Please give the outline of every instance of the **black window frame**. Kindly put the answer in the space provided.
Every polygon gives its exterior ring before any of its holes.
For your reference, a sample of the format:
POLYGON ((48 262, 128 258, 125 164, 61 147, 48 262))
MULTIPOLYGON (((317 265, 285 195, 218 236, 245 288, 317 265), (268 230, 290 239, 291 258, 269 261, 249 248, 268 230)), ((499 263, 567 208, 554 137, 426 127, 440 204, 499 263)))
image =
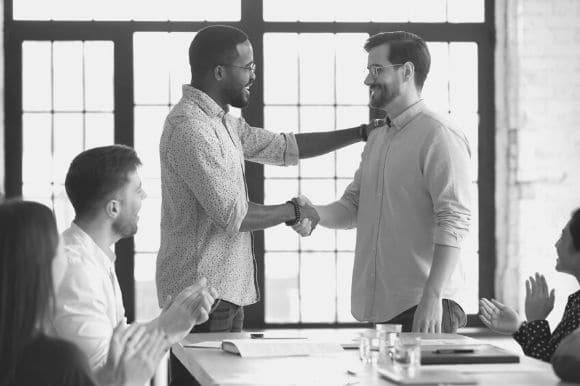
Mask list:
MULTIPOLYGON (((376 33, 389 30, 404 30, 416 33, 429 41, 476 42, 478 47, 478 107, 480 120, 478 130, 479 147, 478 152, 479 165, 478 178, 479 204, 479 296, 494 297, 494 275, 496 262, 495 219, 495 128, 494 90, 495 0, 485 0, 485 18, 483 23, 389 23, 367 22, 282 22, 263 21, 263 0, 241 0, 241 21, 190 22, 150 21, 38 21, 13 19, 13 0, 4 0, 5 98, 5 190, 7 198, 20 197, 22 193, 22 43, 27 40, 44 41, 112 40, 114 47, 114 143, 134 146, 133 33, 138 32, 192 32, 212 24, 228 24, 244 29, 253 45, 257 70, 252 103, 244 111, 244 117, 252 125, 263 126, 263 63, 263 34, 272 32, 347 33, 376 33)), ((134 241, 132 237, 116 244, 117 261, 116 266, 129 323, 135 318, 134 241)), ((303 323, 265 324, 264 300, 246 308, 245 329, 275 328, 353 327, 362 325, 354 323, 303 323)), ((247 162, 246 176, 251 201, 263 203, 264 195, 263 166, 247 162)), ((254 248, 258 269, 258 281, 260 292, 264 295, 264 231, 254 233, 254 248)), ((468 326, 482 326, 476 315, 468 315, 468 326)))

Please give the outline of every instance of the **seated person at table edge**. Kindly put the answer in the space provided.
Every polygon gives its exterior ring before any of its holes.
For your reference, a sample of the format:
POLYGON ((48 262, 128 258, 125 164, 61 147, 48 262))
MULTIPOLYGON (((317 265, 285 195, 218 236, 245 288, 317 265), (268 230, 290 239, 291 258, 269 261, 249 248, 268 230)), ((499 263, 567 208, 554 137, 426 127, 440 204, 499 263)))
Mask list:
MULTIPOLYGON (((495 300, 480 299, 480 319, 493 331, 506 334, 513 334, 514 339, 521 345, 525 354, 532 357, 546 361, 550 361, 561 341, 569 334, 580 326, 580 290, 569 296, 562 319, 552 334, 546 318, 553 308, 555 297, 555 290, 549 291, 547 283, 543 275, 536 273, 535 277, 530 277, 526 282, 526 293, 525 308, 527 321, 522 320, 520 316, 511 308, 495 300)), ((574 276, 580 283, 580 209, 577 209, 562 231, 561 235, 555 245, 558 257, 555 270, 574 276)))

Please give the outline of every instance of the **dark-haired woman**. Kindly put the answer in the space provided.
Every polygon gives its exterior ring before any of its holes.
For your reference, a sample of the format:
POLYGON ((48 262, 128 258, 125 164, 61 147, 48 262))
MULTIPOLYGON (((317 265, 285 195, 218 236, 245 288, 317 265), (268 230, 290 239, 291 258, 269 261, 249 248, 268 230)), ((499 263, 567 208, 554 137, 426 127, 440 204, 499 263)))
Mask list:
MULTIPOLYGON (((580 326, 580 290, 570 295, 561 321, 552 333, 549 324, 546 318, 553 308, 555 297, 554 289, 550 290, 543 275, 536 273, 535 277, 530 277, 526 282, 526 298, 525 302, 526 320, 522 319, 513 309, 495 300, 480 299, 480 318, 491 330, 505 334, 513 334, 514 339, 520 344, 525 354, 546 361, 550 361, 560 342, 580 326)), ((555 245, 558 258, 556 265, 556 270, 574 276, 580 284, 580 208, 572 214, 571 218, 562 231, 561 235, 555 245)))

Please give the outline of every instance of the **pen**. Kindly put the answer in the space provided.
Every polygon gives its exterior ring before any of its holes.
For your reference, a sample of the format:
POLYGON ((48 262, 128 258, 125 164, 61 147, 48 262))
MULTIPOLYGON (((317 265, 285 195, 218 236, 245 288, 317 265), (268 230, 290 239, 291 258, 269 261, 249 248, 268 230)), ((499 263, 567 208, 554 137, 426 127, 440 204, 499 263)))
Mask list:
POLYGON ((472 349, 438 349, 434 351, 434 353, 439 354, 463 354, 474 353, 474 350, 472 349))
POLYGON ((264 334, 260 333, 254 333, 250 334, 251 339, 308 339, 305 337, 265 337, 264 334))

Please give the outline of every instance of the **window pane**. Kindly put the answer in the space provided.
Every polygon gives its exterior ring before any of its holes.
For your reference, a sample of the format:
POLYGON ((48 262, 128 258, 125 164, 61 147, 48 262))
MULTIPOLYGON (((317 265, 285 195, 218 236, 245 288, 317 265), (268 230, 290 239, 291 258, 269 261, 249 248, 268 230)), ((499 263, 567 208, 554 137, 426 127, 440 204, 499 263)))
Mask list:
POLYGON ((53 0, 49 2, 40 0, 14 0, 14 18, 18 20, 141 20, 150 20, 201 21, 205 20, 212 21, 235 21, 240 20, 241 12, 241 0, 216 0, 204 2, 198 1, 193 2, 188 0, 173 0, 169 2, 161 2, 153 0, 53 0))
POLYGON ((134 132, 135 148, 143 164, 141 174, 143 178, 160 178, 159 143, 165 119, 169 111, 169 107, 149 106, 143 107, 137 106, 135 109, 135 128, 134 132))
POLYGON ((471 175, 474 182, 477 181, 478 175, 478 133, 479 115, 472 113, 452 113, 451 118, 458 124, 460 128, 465 134, 468 140, 471 152, 471 157, 470 161, 471 165, 471 175))
POLYGON ((354 253, 337 253, 337 310, 338 322, 356 322, 351 313, 351 287, 354 258, 354 253))
POLYGON ((335 35, 329 34, 318 33, 316 34, 299 34, 299 41, 300 65, 300 102, 304 104, 333 104, 335 100, 334 95, 334 45, 335 35))
POLYGON ((425 83, 422 95, 428 105, 436 111, 443 113, 449 111, 449 44, 445 42, 429 42, 427 43, 431 57, 431 67, 425 83))
POLYGON ((64 184, 58 184, 54 186, 54 196, 53 209, 57 224, 58 229, 61 233, 68 228, 71 224, 74 219, 75 215, 74 209, 67 196, 64 184))
MULTIPOLYGON (((362 152, 364 148, 364 143, 361 142, 356 144, 345 147, 336 152, 336 175, 339 177, 353 178, 356 171, 360 164, 362 152)), ((338 129, 356 126, 363 123, 368 122, 368 107, 337 107, 337 125, 338 129)))
POLYGON ((182 97, 182 85, 191 83, 191 72, 189 64, 188 54, 189 46, 197 33, 192 32, 169 32, 168 45, 169 56, 164 60, 167 60, 169 65, 170 101, 172 105, 176 104, 182 97))
MULTIPOLYGON (((298 100, 298 34, 276 34, 264 34, 264 51, 265 55, 264 74, 264 100, 266 104, 296 104, 298 100)), ((279 4, 286 4, 286 2, 282 2, 279 4)))
POLYGON ((334 2, 333 7, 335 14, 334 20, 344 22, 357 22, 370 21, 371 17, 370 16, 374 10, 371 8, 373 1, 371 0, 357 0, 356 2, 352 1, 338 1, 334 2))
POLYGON ((113 88, 114 77, 113 62, 113 42, 84 42, 84 62, 85 75, 84 73, 85 90, 84 94, 85 100, 85 110, 113 111, 114 107, 114 99, 110 96, 114 95, 113 88))
POLYGON ((290 323, 299 321, 300 306, 299 303, 299 274, 298 253, 266 253, 264 257, 265 261, 265 321, 268 323, 290 323))
POLYGON ((58 183, 64 183, 69 166, 74 157, 84 149, 83 144, 83 115, 79 113, 58 113, 54 115, 54 181, 58 183))
MULTIPOLYGON (((303 180, 300 181, 301 189, 301 193, 308 197, 314 204, 326 204, 334 201, 335 194, 334 179, 324 180, 303 180)), ((317 227, 314 231, 311 236, 300 239, 300 245, 302 250, 321 251, 319 250, 332 251, 335 249, 335 234, 334 230, 322 227, 317 227)))
MULTIPOLYGON (((157 182, 157 189, 144 187, 148 197, 143 201, 139 216, 140 218, 138 226, 139 230, 135 236, 135 247, 138 252, 146 252, 157 253, 160 245, 160 227, 161 203, 159 182, 157 182)), ((153 183, 149 183, 151 186, 153 183)))
POLYGON ((146 253, 139 253, 135 255, 134 266, 136 314, 135 315, 136 321, 143 322, 151 320, 159 316, 160 312, 155 281, 156 254, 146 253))
POLYGON ((111 113, 87 113, 85 116, 85 149, 109 145, 114 143, 114 115, 111 113))
POLYGON ((375 22, 405 22, 409 21, 409 16, 410 10, 408 4, 410 3, 403 3, 397 0, 371 0, 371 6, 373 10, 371 16, 371 20, 375 22))
POLYGON ((450 109, 452 112, 457 111, 462 113, 473 112, 477 112, 478 90, 477 43, 450 43, 450 109))
POLYGON ((301 306, 301 322, 334 322, 336 319, 336 280, 335 253, 302 253, 301 258, 300 278, 301 306))
POLYGON ((28 41, 22 43, 22 92, 23 94, 22 107, 24 111, 51 111, 51 71, 52 67, 51 58, 51 42, 36 42, 28 41))
POLYGON ((51 115, 39 113, 25 113, 23 116, 23 138, 22 173, 22 182, 27 183, 31 182, 38 183, 50 183, 52 180, 52 168, 51 141, 52 137, 51 132, 51 115))
POLYGON ((484 0, 447 0, 448 21, 452 23, 479 22, 484 22, 484 0))
POLYGON ((298 194, 298 180, 292 179, 266 179, 264 183, 264 203, 267 205, 274 205, 283 203, 294 197, 298 194))
POLYGON ((446 0, 408 0, 406 4, 409 6, 410 12, 410 22, 442 22, 446 21, 446 0))
MULTIPOLYGON (((357 104, 366 105, 368 102, 368 88, 364 83, 365 72, 367 61, 367 54, 363 47, 368 35, 366 34, 337 34, 336 38, 339 44, 336 44, 336 101, 340 104, 357 104)), ((349 2, 346 4, 353 4, 349 2)))
MULTIPOLYGON (((169 92, 170 87, 169 76, 169 44, 170 35, 168 33, 152 32, 140 32, 134 34, 134 98, 136 104, 164 104, 168 105, 170 103, 169 92)), ((183 61, 187 61, 187 53, 183 52, 183 61)))
POLYGON ((53 42, 53 62, 54 66, 53 70, 54 76, 54 109, 66 111, 83 111, 83 47, 82 42, 74 41, 76 42, 53 42))

